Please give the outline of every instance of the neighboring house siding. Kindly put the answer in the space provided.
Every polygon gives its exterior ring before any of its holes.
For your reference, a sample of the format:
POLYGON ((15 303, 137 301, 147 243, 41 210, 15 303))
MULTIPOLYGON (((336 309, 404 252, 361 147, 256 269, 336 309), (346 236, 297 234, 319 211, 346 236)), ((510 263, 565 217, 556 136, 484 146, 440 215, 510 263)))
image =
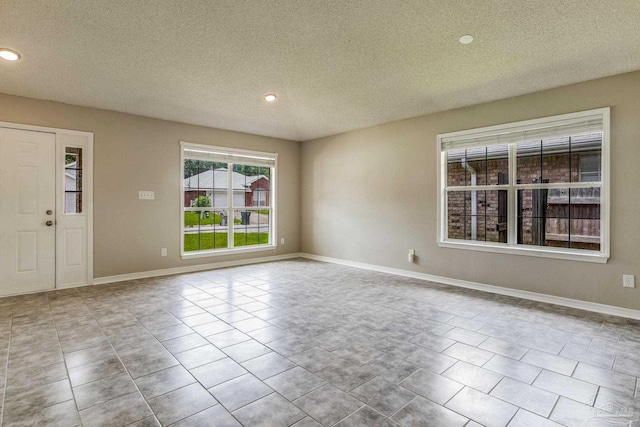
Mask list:
MULTIPOLYGON (((207 196, 211 201, 213 207, 227 207, 227 191, 217 191, 214 193, 210 190, 192 190, 190 191, 184 191, 184 197, 185 207, 190 207, 195 199, 202 195, 207 196)), ((242 206, 245 200, 245 191, 234 191, 233 200, 234 206, 242 206)))

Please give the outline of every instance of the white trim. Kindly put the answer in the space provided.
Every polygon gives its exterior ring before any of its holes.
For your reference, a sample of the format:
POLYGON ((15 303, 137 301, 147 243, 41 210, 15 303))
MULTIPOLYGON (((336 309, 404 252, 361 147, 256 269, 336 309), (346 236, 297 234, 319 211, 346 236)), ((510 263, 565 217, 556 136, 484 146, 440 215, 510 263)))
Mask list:
MULTIPOLYGON (((93 132, 24 124, 9 122, 0 122, 0 127, 18 130, 55 134, 56 144, 55 151, 56 175, 56 196, 55 217, 56 223, 60 222, 64 213, 64 208, 60 201, 64 196, 64 182, 60 182, 60 169, 64 169, 64 158, 60 159, 57 152, 62 149, 64 144, 60 139, 65 135, 86 137, 86 144, 69 144, 83 149, 84 156, 83 177, 84 182, 83 201, 83 211, 82 215, 86 215, 86 282, 76 286, 92 285, 94 267, 93 261, 93 172, 94 160, 93 156, 94 142, 94 136, 93 132)), ((55 290, 64 288, 61 282, 59 265, 56 260, 55 283, 55 290)), ((60 228, 56 226, 56 258, 62 257, 57 244, 59 238, 60 228)))
POLYGON ((447 240, 438 242, 439 247, 455 249, 467 249, 485 252, 508 254, 512 255, 529 256, 576 261, 599 263, 607 263, 608 258, 599 252, 566 248, 561 248, 547 249, 551 247, 530 245, 515 245, 511 246, 506 243, 486 242, 482 241, 478 243, 474 241, 452 240, 447 240))
POLYGON ((305 253, 297 255, 303 258, 342 265, 357 268, 439 283, 448 285, 519 298, 534 301, 546 303, 604 314, 640 320, 640 310, 631 309, 586 301, 508 288, 480 283, 456 279, 399 269, 345 260, 305 253))
POLYGON ((93 280, 93 285, 99 285, 118 282, 156 277, 194 272, 246 265, 284 260, 303 257, 303 254, 297 253, 278 255, 273 256, 247 259, 186 266, 164 269, 147 271, 95 278, 93 280))
POLYGON ((247 253, 277 249, 277 223, 276 219, 277 213, 276 203, 277 181, 277 167, 278 153, 263 152, 232 148, 206 145, 180 141, 180 245, 179 252, 182 260, 189 259, 211 257, 242 253, 247 253), (223 208, 210 207, 207 211, 227 211, 227 248, 212 250, 205 250, 185 252, 184 247, 185 226, 184 221, 185 211, 206 210, 203 208, 185 208, 184 203, 185 186, 184 169, 185 151, 191 149, 200 150, 204 153, 212 153, 240 157, 244 156, 249 158, 273 160, 273 164, 264 167, 269 167, 270 171, 269 184, 270 188, 269 193, 269 206, 253 206, 249 207, 239 206, 234 206, 233 201, 234 191, 232 187, 233 183, 233 165, 237 163, 231 158, 227 160, 228 185, 227 194, 227 207, 223 208), (235 234, 234 210, 269 210, 269 242, 265 245, 256 245, 236 247, 234 239, 235 234))
POLYGON ((186 141, 180 141, 180 144, 183 150, 200 151, 203 153, 219 154, 232 156, 235 155, 239 155, 250 158, 254 158, 262 160, 275 160, 277 157, 277 153, 257 151, 227 147, 193 143, 186 141))
POLYGON ((9 122, 0 122, 0 127, 1 127, 19 130, 26 130, 38 132, 49 133, 63 133, 73 135, 85 136, 89 135, 93 136, 92 132, 72 130, 68 129, 29 125, 9 122))
POLYGON ((495 141, 490 145, 505 145, 528 140, 550 138, 574 134, 582 134, 596 132, 605 127, 604 122, 610 107, 602 108, 527 120, 446 133, 438 135, 438 147, 445 151, 443 145, 455 145, 461 148, 471 148, 475 146, 485 146, 487 140, 495 141))
POLYGON ((302 258, 342 265, 362 269, 445 284, 452 286, 482 291, 500 295, 504 295, 534 301, 541 302, 593 312, 640 320, 640 310, 637 310, 539 293, 521 290, 512 289, 475 282, 461 280, 428 274, 370 264, 339 259, 306 253, 293 253, 274 256, 196 265, 110 276, 101 277, 93 279, 93 285, 99 285, 141 279, 230 267, 298 258, 302 258))
POLYGON ((183 260, 190 259, 204 258, 211 257, 227 255, 265 251, 272 251, 277 249, 276 245, 267 244, 269 245, 261 245, 241 246, 223 249, 208 250, 189 252, 182 254, 181 257, 183 260))

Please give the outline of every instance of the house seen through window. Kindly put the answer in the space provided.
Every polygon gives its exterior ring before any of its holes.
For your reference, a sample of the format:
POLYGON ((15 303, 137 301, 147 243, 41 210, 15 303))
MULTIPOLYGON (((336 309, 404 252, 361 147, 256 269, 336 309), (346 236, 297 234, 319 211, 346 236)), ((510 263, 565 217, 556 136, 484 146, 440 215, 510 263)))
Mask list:
POLYGON ((495 247, 500 251, 533 249, 537 251, 608 256, 608 225, 604 219, 608 217, 608 200, 603 192, 607 187, 603 174, 603 153, 608 152, 608 136, 605 131, 608 127, 608 110, 596 110, 566 117, 557 117, 444 135, 440 135, 442 159, 440 174, 442 195, 440 207, 441 214, 440 244, 464 243, 466 249, 495 247))
POLYGON ((274 227, 274 184, 276 155, 272 153, 260 153, 183 143, 182 222, 183 255, 221 252, 251 248, 275 246, 274 227))

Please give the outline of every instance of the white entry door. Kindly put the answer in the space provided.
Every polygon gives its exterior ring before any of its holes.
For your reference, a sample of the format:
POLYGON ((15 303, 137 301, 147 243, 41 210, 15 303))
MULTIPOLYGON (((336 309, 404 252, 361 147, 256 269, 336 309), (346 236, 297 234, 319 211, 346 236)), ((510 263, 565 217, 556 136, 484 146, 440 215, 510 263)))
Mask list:
POLYGON ((55 288, 55 247, 56 157, 56 134, 50 133, 0 128, 0 296, 51 289, 55 288))

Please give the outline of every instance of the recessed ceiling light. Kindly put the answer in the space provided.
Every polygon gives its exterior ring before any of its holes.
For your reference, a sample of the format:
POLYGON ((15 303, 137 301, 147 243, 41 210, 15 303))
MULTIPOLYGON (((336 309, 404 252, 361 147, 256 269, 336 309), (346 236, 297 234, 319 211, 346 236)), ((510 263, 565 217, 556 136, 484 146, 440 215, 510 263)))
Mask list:
POLYGON ((275 94, 268 94, 264 96, 264 100, 268 102, 274 102, 276 99, 277 98, 275 94))
POLYGON ((13 50, 5 48, 0 48, 0 58, 11 61, 15 61, 19 59, 20 59, 21 55, 17 52, 13 50))
POLYGON ((466 34, 468 35, 464 35, 459 38, 459 42, 462 44, 468 44, 472 43, 474 39, 472 35, 466 34))

